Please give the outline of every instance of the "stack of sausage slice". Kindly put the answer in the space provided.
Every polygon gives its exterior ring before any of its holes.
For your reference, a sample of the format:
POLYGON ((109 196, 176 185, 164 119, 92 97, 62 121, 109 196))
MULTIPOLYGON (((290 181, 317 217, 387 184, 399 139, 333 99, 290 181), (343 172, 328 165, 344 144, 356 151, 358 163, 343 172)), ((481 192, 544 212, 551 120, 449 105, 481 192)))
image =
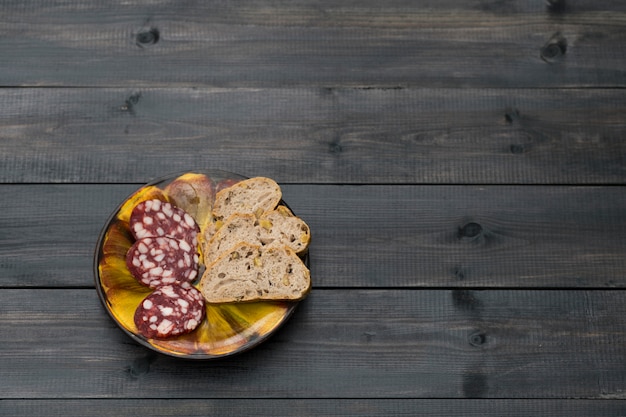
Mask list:
POLYGON ((194 219, 182 209, 164 201, 154 199, 139 203, 133 210, 130 217, 130 230, 136 240, 127 253, 126 262, 128 269, 138 282, 155 290, 140 303, 135 313, 134 321, 140 333, 148 338, 166 338, 191 332, 201 323, 205 314, 204 298, 198 290, 190 284, 198 277, 197 237, 199 228, 194 219))

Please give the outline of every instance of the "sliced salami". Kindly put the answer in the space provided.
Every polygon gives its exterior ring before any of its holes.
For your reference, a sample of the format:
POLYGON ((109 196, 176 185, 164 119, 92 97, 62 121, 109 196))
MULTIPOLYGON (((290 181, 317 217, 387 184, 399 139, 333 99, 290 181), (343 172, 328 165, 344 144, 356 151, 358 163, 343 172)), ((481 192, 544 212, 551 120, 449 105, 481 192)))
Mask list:
POLYGON ((197 235, 199 231, 199 227, 193 218, 183 210, 169 203, 156 199, 144 201, 138 204, 133 210, 130 217, 130 226, 131 232, 136 239, 141 239, 147 237, 167 237, 178 239, 185 240, 195 248, 197 244, 197 235))
POLYGON ((198 277, 198 254, 195 247, 191 246, 187 241, 166 237, 148 237, 137 240, 131 247, 127 253, 126 264, 132 275, 142 284, 154 289, 162 285, 179 284, 186 282, 191 282, 198 277))
POLYGON ((205 315, 205 308, 203 296, 195 287, 188 285, 171 285, 159 287, 145 298, 139 305, 135 312, 134 321, 140 333, 147 338, 155 338, 162 339, 189 333, 199 326, 205 315))

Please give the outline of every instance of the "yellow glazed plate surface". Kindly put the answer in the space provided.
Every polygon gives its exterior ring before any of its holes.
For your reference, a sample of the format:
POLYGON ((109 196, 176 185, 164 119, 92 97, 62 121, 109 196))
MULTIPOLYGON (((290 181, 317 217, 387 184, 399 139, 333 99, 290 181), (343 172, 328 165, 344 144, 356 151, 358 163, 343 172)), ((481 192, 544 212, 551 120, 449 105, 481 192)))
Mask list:
MULTIPOLYGON (((138 283, 128 270, 125 261, 126 253, 134 241, 128 223, 131 211, 139 202, 156 198, 174 203, 181 189, 197 193, 187 200, 187 211, 195 217, 202 230, 205 226, 214 194, 219 189, 246 178, 239 175, 222 171, 193 171, 164 177, 143 186, 122 202, 105 225, 97 244, 94 263, 96 289, 106 310, 123 331, 140 344, 164 354, 191 359, 216 359, 245 351, 264 341, 289 318, 298 303, 291 302, 261 302, 226 304, 206 304, 206 318, 196 330, 188 334, 163 340, 147 339, 138 332, 133 319, 137 306, 152 290, 138 283)), ((303 259, 308 266, 308 258, 303 259)))

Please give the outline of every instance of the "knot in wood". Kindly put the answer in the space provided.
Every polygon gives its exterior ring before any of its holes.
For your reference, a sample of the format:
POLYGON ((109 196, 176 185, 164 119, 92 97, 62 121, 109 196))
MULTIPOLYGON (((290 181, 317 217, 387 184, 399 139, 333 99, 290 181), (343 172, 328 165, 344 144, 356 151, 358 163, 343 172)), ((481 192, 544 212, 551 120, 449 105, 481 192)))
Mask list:
POLYGON ((138 46, 142 47, 155 44, 159 41, 160 37, 160 33, 158 29, 154 27, 150 27, 152 28, 142 30, 137 33, 136 38, 136 42, 138 46))
POLYGON ((475 332, 470 335, 469 338, 469 344, 476 347, 482 345, 486 342, 486 335, 483 333, 479 331, 480 332, 475 332))
POLYGON ((510 152, 513 154, 522 154, 528 151, 528 146, 527 146, 523 144, 512 144, 510 147, 510 152))
POLYGON ((465 271, 460 267, 456 267, 453 272, 453 273, 455 277, 458 281, 462 281, 465 280, 465 271))
POLYGON ((564 53, 564 49, 558 44, 557 43, 553 43, 547 45, 543 47, 541 53, 543 58, 548 59, 556 58, 564 53))
POLYGON ((567 41, 564 37, 557 33, 541 48, 540 55, 543 60, 549 63, 555 62, 562 58, 565 54, 567 50, 567 41))
POLYGON ((479 224, 474 222, 470 222, 459 228, 458 235, 459 238, 473 238, 481 234, 482 230, 482 226, 479 224))
POLYGON ((332 154, 340 154, 342 151, 343 153, 343 148, 339 142, 338 141, 334 141, 334 142, 329 143, 329 152, 332 154))
POLYGON ((475 296, 473 291, 469 290, 464 290, 458 289, 451 292, 452 299, 454 306, 462 310, 478 312, 482 307, 482 301, 475 296))
POLYGON ((144 357, 141 357, 134 360, 131 365, 127 368, 127 372, 129 373, 131 377, 136 378, 143 374, 149 373, 151 364, 156 360, 156 357, 151 354, 144 357))
POLYGON ((121 110, 124 111, 128 112, 133 115, 135 115, 135 107, 139 102, 141 98, 141 92, 136 92, 129 96, 125 101, 124 105, 121 106, 121 110))
POLYGON ((504 116, 507 123, 513 123, 520 120, 521 116, 519 110, 516 108, 507 108, 504 116))

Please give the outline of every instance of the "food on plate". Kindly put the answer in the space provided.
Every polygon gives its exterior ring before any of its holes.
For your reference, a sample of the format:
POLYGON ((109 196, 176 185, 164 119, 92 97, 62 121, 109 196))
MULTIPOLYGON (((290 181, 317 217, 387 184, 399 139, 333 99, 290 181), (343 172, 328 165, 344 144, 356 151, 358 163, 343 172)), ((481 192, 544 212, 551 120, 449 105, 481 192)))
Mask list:
POLYGON ((183 239, 175 239, 162 236, 160 237, 148 237, 137 240, 127 252, 126 265, 133 276, 142 284, 151 288, 155 288, 162 285, 168 285, 194 281, 198 275, 198 251, 183 239))
POLYGON ((135 311, 134 322, 139 332, 147 338, 163 339, 191 332, 198 326, 205 316, 204 298, 190 283, 197 278, 199 259, 197 248, 199 228, 195 220, 184 210, 158 198, 139 202, 132 210, 129 222, 131 232, 136 240, 126 253, 126 265, 129 271, 138 281, 155 290, 139 303, 135 311))
POLYGON ((241 181, 218 192, 215 197, 215 201, 213 205, 213 216, 216 221, 223 221, 235 213, 252 213, 258 216, 275 208, 282 198, 282 193, 280 188, 274 180, 264 177, 256 177, 241 181))
POLYGON ((213 207, 214 223, 203 231, 201 238, 203 242, 203 255, 206 269, 200 282, 201 291, 208 303, 268 300, 300 300, 310 291, 310 273, 299 255, 307 250, 310 239, 310 229, 304 221, 296 216, 285 206, 281 204, 282 192, 277 183, 266 177, 255 177, 237 183, 218 192, 213 207))
POLYGON ((174 206, 170 203, 156 199, 152 199, 141 202, 134 207, 130 216, 129 224, 131 232, 136 239, 141 239, 147 237, 167 237, 184 240, 194 247, 197 245, 197 235, 199 231, 199 227, 193 218, 181 208, 174 206))
POLYGON ((192 332, 207 315, 205 303, 231 303, 257 301, 294 301, 304 298, 311 289, 310 272, 300 256, 307 251, 310 239, 310 230, 307 224, 282 203, 282 191, 274 180, 264 177, 257 177, 244 180, 231 180, 215 183, 203 174, 188 173, 180 176, 166 186, 160 195, 139 201, 130 211, 128 225, 134 240, 126 253, 125 264, 129 272, 137 281, 153 290, 135 309, 133 319, 139 333, 149 339, 165 339, 192 332))
POLYGON ((220 181, 215 184, 215 193, 217 193, 222 190, 231 186, 243 180, 242 179, 228 178, 227 178, 220 181))
POLYGON ((208 267, 202 277, 200 284, 200 291, 208 303, 220 303, 241 302, 263 300, 300 300, 310 291, 311 284, 309 270, 298 256, 290 249, 282 245, 270 245, 266 247, 245 243, 241 243, 224 254, 208 267))
POLYGON ((198 224, 202 228, 204 222, 211 221, 211 217, 212 205, 214 197, 214 189, 215 185, 209 177, 203 174, 189 172, 182 175, 177 178, 165 187, 164 192, 168 197, 169 201, 175 206, 180 208, 187 212, 198 224))
POLYGON ((205 305, 203 297, 197 289, 190 285, 166 285, 158 288, 142 300, 135 312, 134 322, 139 332, 148 339, 155 338, 159 339, 172 337, 188 333, 196 329, 202 321, 205 315, 205 305))
POLYGON ((274 243, 279 243, 288 247, 296 253, 301 253, 307 250, 310 239, 310 231, 308 226, 303 220, 295 216, 286 206, 280 205, 275 209, 262 214, 258 219, 254 214, 248 213, 236 213, 227 218, 207 243, 204 249, 204 260, 206 265, 210 265, 225 251, 239 243, 244 242, 262 246, 274 243))
POLYGON ((148 185, 138 190, 130 196, 128 198, 122 205, 119 210, 117 215, 120 220, 128 224, 132 210, 138 204, 143 201, 154 199, 158 199, 163 201, 167 201, 162 189, 154 185, 148 185))
POLYGON ((266 244, 278 241, 287 246, 298 254, 304 253, 308 248, 311 236, 309 226, 300 218, 296 216, 285 206, 279 205, 276 209, 266 213, 259 218, 259 225, 261 229, 261 241, 266 244))

